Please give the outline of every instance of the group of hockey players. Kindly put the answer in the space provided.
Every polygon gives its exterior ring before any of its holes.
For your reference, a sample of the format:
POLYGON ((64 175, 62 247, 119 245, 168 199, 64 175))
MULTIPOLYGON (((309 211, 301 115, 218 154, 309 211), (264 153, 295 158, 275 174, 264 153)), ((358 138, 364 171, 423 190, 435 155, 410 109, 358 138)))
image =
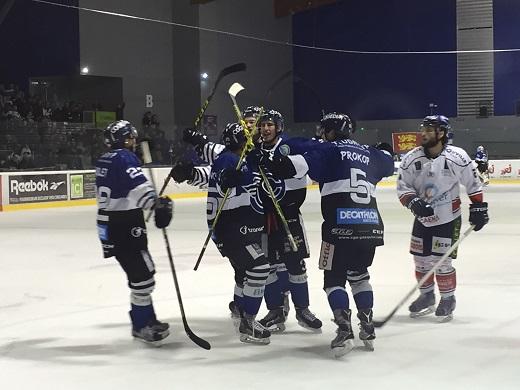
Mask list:
MULTIPOLYGON (((305 260, 311 256, 300 209, 305 200, 309 179, 319 184, 321 196, 322 227, 319 266, 324 272, 323 286, 338 331, 330 347, 335 356, 342 356, 353 348, 352 310, 355 305, 360 339, 370 351, 376 336, 373 321, 373 295, 369 270, 377 247, 383 245, 384 226, 376 201, 376 184, 394 172, 393 151, 389 144, 362 145, 351 139, 355 129, 349 115, 334 112, 324 115, 319 124, 319 136, 312 139, 286 137, 283 117, 278 111, 251 106, 242 111, 243 121, 226 125, 221 144, 211 142, 197 129, 185 129, 183 137, 209 165, 196 167, 189 161, 180 161, 173 166, 170 175, 175 181, 208 187, 207 220, 215 244, 222 256, 227 257, 234 271, 235 287, 229 307, 242 342, 269 344, 271 333, 284 331, 290 310, 288 301, 291 297, 298 325, 315 332, 321 332, 322 322, 311 312, 305 260), (269 312, 262 318, 256 319, 263 299, 269 312), (347 281, 354 303, 350 302, 347 290, 347 281)), ((96 167, 98 206, 98 229, 105 257, 115 256, 126 274, 131 293, 130 317, 133 337, 149 342, 158 342, 168 335, 168 324, 157 321, 150 296, 154 286, 154 266, 147 247, 143 210, 154 209, 156 227, 165 228, 171 220, 172 202, 168 197, 159 197, 144 176, 134 151, 137 135, 135 128, 125 120, 107 126, 105 139, 111 150, 100 157, 96 167)), ((415 263, 417 281, 427 273, 458 238, 461 224, 459 183, 464 185, 471 201, 469 222, 479 231, 488 221, 487 204, 483 201, 482 186, 471 159, 463 149, 448 144, 449 121, 444 115, 427 116, 421 123, 422 145, 405 155, 398 172, 397 190, 400 201, 415 215, 410 247, 415 263)), ((436 273, 420 287, 420 296, 409 307, 411 317, 417 317, 433 312, 441 321, 451 320, 455 306, 456 271, 451 262, 457 257, 454 250, 436 273), (440 303, 435 307, 435 280, 440 291, 440 303)))

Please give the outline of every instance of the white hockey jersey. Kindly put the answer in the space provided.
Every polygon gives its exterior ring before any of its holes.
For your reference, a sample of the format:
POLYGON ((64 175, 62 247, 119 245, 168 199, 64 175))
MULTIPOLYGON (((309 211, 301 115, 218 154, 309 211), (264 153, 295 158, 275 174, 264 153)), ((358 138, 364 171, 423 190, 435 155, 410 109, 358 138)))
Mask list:
POLYGON ((461 215, 460 184, 464 186, 472 202, 483 202, 482 186, 470 156, 462 149, 452 145, 446 145, 440 155, 435 158, 427 157, 422 146, 418 147, 406 154, 401 163, 398 171, 397 192, 400 200, 403 205, 407 206, 410 201, 417 196, 429 203, 434 209, 435 214, 429 217, 417 218, 426 227, 448 223, 461 215))

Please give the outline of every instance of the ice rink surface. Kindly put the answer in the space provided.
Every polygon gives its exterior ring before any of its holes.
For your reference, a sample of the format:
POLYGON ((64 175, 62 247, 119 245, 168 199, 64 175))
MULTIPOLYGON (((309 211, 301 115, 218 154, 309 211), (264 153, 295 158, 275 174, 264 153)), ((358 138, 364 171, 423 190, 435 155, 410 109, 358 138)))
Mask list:
MULTIPOLYGON (((96 234, 94 206, 0 213, 0 389, 264 389, 520 389, 520 196, 520 186, 496 185, 486 187, 485 200, 489 202, 490 223, 482 231, 473 233, 461 244, 455 266, 458 271, 457 308, 453 322, 437 323, 433 317, 409 319, 406 304, 386 326, 377 330, 374 352, 364 351, 358 339, 353 352, 337 360, 331 357, 329 347, 336 328, 322 288, 322 274, 317 268, 321 220, 318 190, 310 190, 303 211, 311 247, 308 269, 312 309, 324 323, 322 334, 312 334, 297 325, 292 307, 284 334, 272 335, 270 346, 258 346, 241 343, 235 333, 227 308, 233 289, 232 269, 211 244, 197 273, 192 269, 206 235, 205 222, 205 199, 177 200, 174 221, 168 230, 188 320, 193 331, 210 342, 213 348, 208 352, 194 345, 184 333, 162 235, 154 226, 149 226, 150 249, 158 271, 154 299, 158 317, 171 323, 172 333, 162 348, 150 347, 131 339, 128 315, 129 295, 124 274, 113 259, 103 260, 96 234)), ((382 187, 377 192, 379 207, 385 223, 385 246, 378 249, 371 273, 375 296, 375 317, 380 318, 389 313, 415 283, 413 262, 408 250, 413 216, 399 204, 393 187, 382 187)), ((468 199, 463 194, 463 229, 467 229, 468 199)), ((260 316, 267 311, 263 305, 260 316)))

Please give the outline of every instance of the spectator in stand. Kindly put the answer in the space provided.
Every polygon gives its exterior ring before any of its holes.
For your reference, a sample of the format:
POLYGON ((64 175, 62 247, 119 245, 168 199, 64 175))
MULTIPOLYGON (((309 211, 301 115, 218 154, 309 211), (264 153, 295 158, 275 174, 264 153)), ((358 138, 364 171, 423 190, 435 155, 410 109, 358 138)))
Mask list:
POLYGON ((35 168, 34 159, 32 152, 28 145, 24 145, 21 149, 20 154, 20 161, 18 165, 18 169, 30 169, 35 168))
POLYGON ((146 113, 145 111, 142 121, 142 126, 146 128, 147 127, 151 127, 152 123, 152 113, 151 111, 147 111, 146 113))

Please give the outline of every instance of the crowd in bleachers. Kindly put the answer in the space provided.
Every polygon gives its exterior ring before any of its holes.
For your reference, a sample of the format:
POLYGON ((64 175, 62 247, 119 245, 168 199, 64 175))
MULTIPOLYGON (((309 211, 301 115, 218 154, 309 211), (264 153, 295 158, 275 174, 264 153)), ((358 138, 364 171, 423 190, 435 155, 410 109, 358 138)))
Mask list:
MULTIPOLYGON (((84 105, 79 102, 67 102, 62 105, 46 102, 38 96, 29 96, 15 84, 0 84, 0 170, 63 169, 91 169, 99 155, 107 149, 103 142, 103 131, 95 128, 92 124, 83 124, 84 105)), ((171 164, 173 156, 184 153, 185 146, 180 143, 174 143, 166 137, 166 133, 161 129, 158 115, 148 110, 143 116, 140 130, 140 138, 149 140, 154 164, 171 164)), ((116 110, 117 120, 123 117, 124 102, 116 110)), ((102 109, 100 106, 93 109, 102 109)))

